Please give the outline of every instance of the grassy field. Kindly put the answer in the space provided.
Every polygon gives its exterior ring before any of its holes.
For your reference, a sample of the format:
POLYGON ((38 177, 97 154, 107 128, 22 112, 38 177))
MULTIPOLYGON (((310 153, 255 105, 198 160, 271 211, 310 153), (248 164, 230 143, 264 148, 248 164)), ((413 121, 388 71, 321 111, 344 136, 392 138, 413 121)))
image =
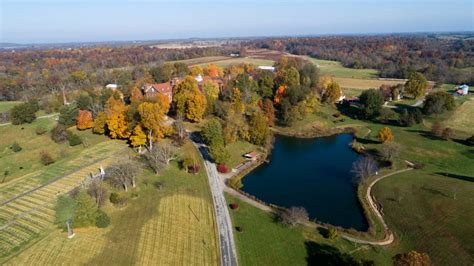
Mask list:
POLYGON ((446 126, 452 127, 470 134, 474 134, 474 97, 469 98, 471 99, 465 101, 458 107, 447 121, 446 126))
MULTIPOLYGON (((71 130, 81 136, 88 145, 87 148, 82 145, 71 147, 67 143, 58 144, 51 140, 49 131, 53 128, 56 123, 53 118, 37 119, 32 124, 16 125, 11 125, 0 127, 0 155, 0 176, 2 183, 39 171, 47 171, 55 168, 60 165, 63 166, 69 161, 77 157, 80 153, 92 148, 100 142, 109 141, 108 137, 92 134, 90 130, 81 132, 73 128, 71 130), (43 166, 40 161, 39 154, 42 150, 47 150, 57 162, 48 166, 43 166), (21 151, 15 152, 9 148, 15 141, 22 147, 21 151), (38 126, 44 127, 48 132, 42 135, 37 135, 35 131, 38 126)), ((53 170, 54 175, 65 173, 53 170)), ((41 178, 42 182, 48 179, 41 178)))
POLYGON ((309 262, 318 263, 321 265, 344 265, 338 260, 344 256, 351 256, 358 260, 362 258, 368 260, 374 260, 377 265, 391 265, 391 251, 381 248, 376 248, 366 245, 361 245, 352 243, 340 238, 334 240, 330 240, 322 236, 320 232, 298 226, 294 228, 287 227, 276 221, 272 215, 247 204, 227 194, 227 202, 237 202, 240 206, 238 210, 230 210, 234 226, 239 226, 243 228, 243 232, 234 231, 239 257, 239 263, 242 265, 308 265, 309 262))
POLYGON ((174 63, 178 62, 180 63, 184 63, 188 65, 195 65, 211 63, 212 62, 224 60, 231 59, 231 57, 225 56, 207 56, 209 57, 204 57, 189 59, 173 61, 168 61, 168 63, 174 63))
POLYGON ((230 167, 234 167, 241 163, 245 161, 245 159, 243 155, 250 152, 258 150, 258 147, 250 143, 242 141, 237 141, 235 142, 230 144, 225 147, 230 151, 230 153, 231 157, 229 161, 229 165, 230 167))
MULTIPOLYGON (((209 62, 215 64, 220 67, 224 68, 234 64, 244 64, 242 63, 252 64, 256 66, 264 66, 262 65, 268 66, 272 66, 275 62, 271 60, 262 59, 258 59, 247 57, 243 58, 233 58, 224 60, 220 60, 211 62, 209 62)), ((202 62, 201 66, 205 66, 207 64, 202 62)))
POLYGON ((361 91, 364 90, 372 88, 377 88, 377 89, 382 85, 386 84, 387 85, 391 85, 404 84, 405 80, 401 79, 397 80, 398 79, 365 79, 353 78, 335 77, 334 80, 344 89, 353 89, 361 91))
MULTIPOLYGON (((146 169, 139 178, 138 188, 128 193, 136 193, 125 208, 117 208, 110 205, 106 206, 106 210, 111 216, 112 223, 110 227, 106 229, 89 228, 76 230, 76 236, 71 240, 67 240, 65 233, 55 229, 50 234, 15 257, 8 260, 6 264, 17 265, 39 264, 44 265, 86 264, 99 265, 128 265, 132 264, 149 265, 218 265, 218 254, 215 221, 211 198, 206 176, 204 170, 196 175, 186 173, 180 169, 178 163, 173 163, 162 173, 157 176, 146 169), (155 181, 163 183, 163 188, 159 190, 154 186, 155 181)), ((181 148, 181 152, 198 152, 190 142, 181 148)))
POLYGON ((21 103, 20 101, 0 101, 0 113, 8 111, 14 106, 21 103))
POLYGON ((379 71, 374 69, 355 69, 344 67, 340 62, 336 61, 324 60, 307 57, 306 58, 318 66, 322 75, 327 75, 335 77, 344 78, 350 78, 365 79, 378 78, 379 71))

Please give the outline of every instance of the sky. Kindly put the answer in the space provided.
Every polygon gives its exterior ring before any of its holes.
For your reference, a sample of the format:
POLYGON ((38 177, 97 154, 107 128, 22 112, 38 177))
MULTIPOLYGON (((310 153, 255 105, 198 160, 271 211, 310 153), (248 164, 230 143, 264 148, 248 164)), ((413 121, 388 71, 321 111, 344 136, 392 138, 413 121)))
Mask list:
POLYGON ((202 38, 298 35, 385 33, 418 32, 474 31, 474 0, 291 0, 148 0, 0 0, 0 42, 25 43, 45 43, 175 39, 198 37, 202 38))

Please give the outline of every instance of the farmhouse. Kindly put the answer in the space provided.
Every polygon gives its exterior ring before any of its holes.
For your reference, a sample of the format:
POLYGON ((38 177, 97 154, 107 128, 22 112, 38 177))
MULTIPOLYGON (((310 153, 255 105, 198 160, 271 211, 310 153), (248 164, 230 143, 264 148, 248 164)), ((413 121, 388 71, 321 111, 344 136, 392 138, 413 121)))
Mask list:
POLYGON ((144 84, 142 87, 142 92, 144 96, 150 98, 154 97, 159 93, 163 94, 167 96, 170 103, 171 103, 173 96, 173 89, 172 91, 173 86, 171 81, 169 82, 160 83, 154 84, 144 84))

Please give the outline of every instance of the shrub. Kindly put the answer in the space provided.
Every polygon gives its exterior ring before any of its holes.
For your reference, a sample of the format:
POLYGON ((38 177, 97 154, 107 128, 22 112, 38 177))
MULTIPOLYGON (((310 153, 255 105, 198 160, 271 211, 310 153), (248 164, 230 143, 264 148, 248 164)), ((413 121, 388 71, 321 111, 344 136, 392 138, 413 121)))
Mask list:
POLYGON ((53 164, 55 161, 51 155, 50 154, 50 153, 44 150, 40 152, 40 160, 42 164, 46 166, 47 165, 53 164))
POLYGON ((221 173, 228 173, 229 171, 228 167, 224 164, 219 164, 217 168, 218 172, 221 173))
POLYGON ((126 204, 127 202, 127 198, 118 193, 114 192, 113 191, 110 195, 109 199, 111 203, 113 203, 115 205, 122 206, 126 204))
POLYGON ((444 129, 442 134, 442 138, 446 140, 449 140, 455 137, 455 133, 454 130, 448 127, 444 129))
POLYGON ((291 208, 283 210, 279 213, 279 217, 282 221, 284 223, 290 226, 294 226, 298 223, 306 222, 310 219, 309 218, 307 211, 302 207, 291 207, 291 208))
POLYGON ((14 142, 11 147, 11 148, 14 152, 18 152, 22 150, 22 147, 16 142, 14 142))
POLYGON ((61 143, 67 140, 68 138, 68 133, 65 126, 61 124, 57 124, 53 129, 51 132, 51 137, 53 141, 57 143, 61 143))
POLYGON ((47 131, 45 127, 46 126, 40 125, 36 127, 35 131, 37 135, 44 135, 47 131))
POLYGON ((154 187, 158 190, 160 190, 164 187, 164 183, 160 181, 157 181, 153 183, 154 187))
POLYGON ((71 146, 75 146, 81 144, 82 144, 82 138, 78 135, 73 133, 69 133, 68 136, 69 145, 71 146))
POLYGON ((328 238, 332 240, 333 240, 337 239, 339 235, 337 229, 333 228, 329 228, 328 233, 328 238))
POLYGON ((102 210, 100 210, 99 209, 98 214, 96 221, 96 226, 99 228, 105 228, 109 226, 111 221, 110 217, 102 210))
POLYGON ((72 126, 76 124, 76 120, 78 113, 78 109, 75 104, 70 104, 72 105, 65 105, 60 108, 59 113, 58 123, 67 126, 67 127, 72 126))
POLYGON ((16 125, 33 122, 36 118, 35 114, 38 109, 36 108, 38 107, 31 103, 23 103, 13 107, 10 111, 10 118, 13 125, 16 125))
POLYGON ((243 232, 243 228, 240 226, 236 226, 235 228, 237 232, 243 232))
POLYGON ((235 210, 239 208, 239 205, 236 203, 232 203, 229 205, 232 210, 235 210))

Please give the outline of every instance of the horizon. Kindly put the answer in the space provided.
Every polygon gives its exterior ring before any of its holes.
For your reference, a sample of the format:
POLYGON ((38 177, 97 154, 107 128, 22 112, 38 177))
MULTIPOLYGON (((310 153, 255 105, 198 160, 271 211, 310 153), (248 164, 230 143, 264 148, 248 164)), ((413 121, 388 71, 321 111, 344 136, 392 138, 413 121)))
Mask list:
POLYGON ((97 2, 87 0, 82 2, 74 0, 63 2, 55 0, 5 0, 1 2, 0 43, 33 44, 89 43, 106 42, 123 42, 159 40, 213 39, 298 36, 405 34, 432 33, 469 32, 474 30, 473 2, 464 0, 430 2, 425 0, 409 1, 404 0, 396 1, 391 0, 379 1, 371 0, 357 1, 341 0, 336 3, 323 0, 315 0, 307 2, 282 0, 278 1, 261 0, 257 2, 242 0, 236 2, 208 0, 204 1, 190 0, 175 2, 164 0, 155 2, 143 0, 139 1, 127 0, 114 1, 108 0, 97 2), (422 7, 424 12, 418 12, 422 7))

